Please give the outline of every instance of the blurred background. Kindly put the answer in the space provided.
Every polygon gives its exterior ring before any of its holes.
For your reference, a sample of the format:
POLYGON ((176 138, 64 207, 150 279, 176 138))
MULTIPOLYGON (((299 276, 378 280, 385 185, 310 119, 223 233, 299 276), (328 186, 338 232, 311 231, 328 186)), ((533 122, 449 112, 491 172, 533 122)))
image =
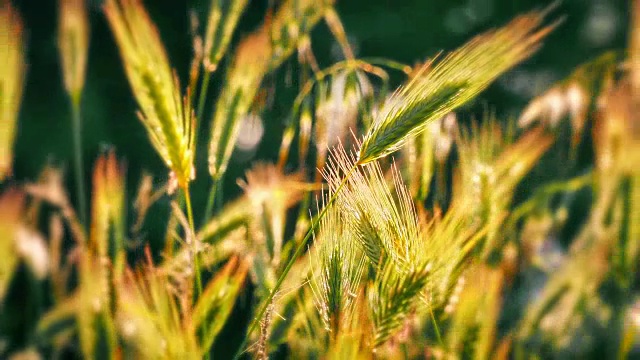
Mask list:
MULTIPOLYGON (((438 53, 454 49, 482 31, 503 25, 518 14, 556 4, 548 21, 563 20, 532 58, 501 78, 460 114, 463 120, 489 109, 501 118, 514 117, 529 100, 569 74, 578 65, 610 49, 622 50, 628 41, 629 0, 567 0, 554 2, 529 0, 337 0, 337 8, 357 57, 384 57, 412 65, 438 53)), ((63 167, 67 172, 69 194, 73 199, 72 165, 71 111, 63 87, 56 36, 57 0, 14 0, 23 16, 28 36, 28 74, 18 128, 14 174, 15 182, 34 181, 47 163, 63 167)), ((101 10, 101 0, 90 0, 91 31, 87 78, 82 101, 83 137, 83 153, 85 161, 85 182, 89 183, 94 160, 105 149, 114 147, 119 158, 126 159, 129 200, 133 199, 142 172, 152 173, 157 184, 167 181, 167 170, 149 142, 146 131, 136 116, 137 106, 125 77, 118 51, 101 10)), ((235 151, 224 181, 224 199, 232 199, 241 191, 235 182, 255 160, 275 162, 286 119, 299 87, 298 65, 294 55, 265 80, 263 86, 269 93, 267 104, 261 116, 261 124, 242 131, 254 135, 253 139, 245 139, 235 151)), ((192 54, 192 40, 190 36, 190 15, 192 11, 204 19, 209 1, 148 0, 144 3, 158 27, 171 61, 184 83, 192 54)), ((192 190, 195 211, 204 209, 210 185, 206 162, 210 117, 226 66, 223 60, 223 65, 214 76, 200 133, 200 145, 197 156, 197 179, 192 190)), ((312 48, 322 69, 342 59, 341 52, 325 24, 321 23, 312 33, 312 48)), ((270 0, 252 0, 240 23, 234 42, 257 27, 272 4, 270 0)), ((162 240, 163 226, 153 226, 166 220, 169 208, 166 198, 157 206, 159 211, 151 212, 146 227, 149 243, 158 246, 162 240)), ((402 83, 402 77, 395 72, 394 85, 402 83)))
MULTIPOLYGON (((384 57, 411 64, 424 60, 442 50, 452 50, 483 30, 502 25, 520 13, 549 6, 552 1, 518 0, 349 0, 337 2, 337 8, 357 56, 364 57, 384 57)), ((555 2, 556 6, 549 19, 563 19, 561 25, 546 40, 542 49, 527 62, 505 75, 480 97, 475 106, 495 110, 499 116, 515 115, 527 101, 556 81, 568 75, 575 66, 609 49, 622 49, 626 44, 629 2, 622 0, 565 0, 555 2)), ((63 89, 56 38, 57 0, 20 0, 15 2, 23 15, 28 31, 28 71, 16 146, 15 178, 19 181, 36 178, 46 162, 64 166, 69 172, 72 151, 70 109, 63 89)), ((84 158, 88 181, 92 167, 88 166, 105 147, 115 146, 118 155, 127 161, 128 179, 136 184, 142 171, 151 172, 159 182, 167 179, 167 174, 160 159, 150 145, 143 126, 136 117, 136 105, 125 77, 117 49, 101 11, 101 0, 90 0, 91 32, 87 79, 82 102, 84 158)), ((273 160, 277 154, 285 119, 297 92, 296 59, 292 58, 266 80, 264 86, 269 89, 271 101, 263 114, 263 136, 260 142, 236 150, 226 177, 225 190, 227 200, 240 190, 234 182, 255 159, 273 160)), ((208 0, 194 1, 153 0, 145 3, 158 27, 174 67, 185 79, 191 55, 192 41, 189 35, 189 13, 195 11, 203 17, 207 10, 208 0)), ((320 23, 312 34, 313 50, 322 68, 343 59, 325 24, 320 23)), ((225 66, 215 74, 203 126, 200 130, 201 147, 198 151, 198 177, 206 176, 206 147, 210 114, 225 66)), ((270 0, 252 0, 241 21, 235 41, 255 28, 261 21, 270 4, 270 0)), ((204 206, 208 184, 199 180, 194 189, 195 207, 204 206)), ((394 85, 403 80, 399 76, 394 85)))

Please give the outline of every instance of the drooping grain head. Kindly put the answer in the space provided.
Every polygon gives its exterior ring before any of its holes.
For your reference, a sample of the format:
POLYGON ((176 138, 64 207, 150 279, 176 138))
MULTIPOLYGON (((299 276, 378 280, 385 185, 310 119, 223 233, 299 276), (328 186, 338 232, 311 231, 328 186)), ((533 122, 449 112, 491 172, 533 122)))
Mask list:
POLYGON ((603 54, 582 64, 569 76, 545 92, 531 100, 522 112, 518 120, 518 125, 524 129, 540 123, 551 129, 556 129, 565 117, 569 117, 571 125, 571 149, 575 150, 582 140, 584 131, 587 126, 589 112, 598 99, 597 94, 601 92, 608 81, 615 76, 622 58, 620 54, 612 51, 603 54))
POLYGON ((315 132, 315 140, 318 157, 317 166, 322 168, 329 146, 348 140, 349 134, 355 132, 361 99, 369 93, 371 86, 365 76, 358 72, 343 71, 333 76, 329 87, 320 87, 315 112, 316 117, 315 132))
POLYGON ((429 62, 422 67, 407 84, 398 90, 378 113, 364 139, 358 155, 358 163, 363 164, 387 155, 399 149, 408 138, 422 132, 430 122, 443 116, 472 99, 494 81, 497 77, 528 57, 538 48, 540 40, 551 31, 550 27, 539 29, 543 19, 542 13, 531 13, 517 18, 501 29, 490 31, 473 39, 435 64, 429 62))
POLYGON ((157 30, 143 6, 141 0, 107 0, 104 10, 119 47, 128 79, 141 110, 139 116, 147 130, 152 143, 172 173, 173 187, 185 188, 194 176, 193 172, 195 121, 190 99, 181 95, 179 81, 172 71, 168 58, 157 30))
POLYGON ((89 42, 89 25, 85 0, 59 0, 58 37, 58 44, 60 51, 65 88, 74 102, 78 103, 85 80, 85 75, 89 42))
POLYGON ((13 158, 13 148, 18 117, 22 94, 25 71, 25 49, 22 22, 16 10, 11 6, 11 2, 7 0, 0 0, 0 182, 11 173, 13 158))

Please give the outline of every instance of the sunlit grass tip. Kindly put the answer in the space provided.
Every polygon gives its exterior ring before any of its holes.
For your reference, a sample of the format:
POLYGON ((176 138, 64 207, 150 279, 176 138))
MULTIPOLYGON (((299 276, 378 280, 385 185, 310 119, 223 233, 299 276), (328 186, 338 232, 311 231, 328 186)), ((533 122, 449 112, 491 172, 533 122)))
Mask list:
POLYGON ((408 138, 423 131, 430 122, 441 117, 469 101, 490 84, 500 75, 528 57, 538 49, 540 41, 551 31, 552 27, 540 27, 544 17, 544 13, 534 12, 527 15, 520 16, 502 28, 490 31, 476 37, 458 49, 441 59, 428 62, 420 68, 406 85, 398 89, 378 113, 363 140, 358 156, 358 163, 363 164, 387 155, 399 149, 408 138))
POLYGON ((189 94, 185 97, 181 96, 179 80, 173 71, 157 30, 140 0, 107 0, 104 6, 104 10, 119 47, 128 79, 141 110, 139 116, 147 130, 152 143, 168 167, 171 171, 172 188, 186 188, 195 175, 193 171, 195 122, 195 116, 190 104, 189 94))

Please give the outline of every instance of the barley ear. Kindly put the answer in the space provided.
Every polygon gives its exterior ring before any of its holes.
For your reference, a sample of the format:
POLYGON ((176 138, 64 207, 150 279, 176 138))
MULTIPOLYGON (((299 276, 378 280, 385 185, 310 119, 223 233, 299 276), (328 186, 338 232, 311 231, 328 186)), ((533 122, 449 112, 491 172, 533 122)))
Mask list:
POLYGON ((120 50, 127 76, 140 109, 139 117, 146 128, 152 143, 172 173, 172 187, 186 188, 193 177, 192 168, 194 153, 195 116, 190 106, 189 94, 184 99, 180 92, 180 86, 177 78, 171 69, 169 61, 157 30, 143 6, 141 0, 107 0, 104 10, 120 50))
POLYGON ((13 160, 13 148, 15 137, 15 128, 18 116, 21 100, 25 70, 24 58, 25 54, 22 22, 16 10, 11 6, 11 2, 7 0, 0 0, 0 130, 0 181, 10 174, 13 160))
POLYGON ((483 90, 500 75, 528 57, 538 48, 540 40, 550 32, 552 27, 540 28, 544 15, 538 12, 534 12, 515 19, 505 27, 480 35, 434 64, 430 62, 424 65, 406 85, 395 92, 375 118, 363 141, 358 157, 358 164, 364 164, 398 150, 408 138, 422 132, 430 122, 447 114, 470 100, 483 90))
POLYGON ((89 27, 87 11, 84 0, 59 0, 58 44, 60 51, 65 87, 71 98, 74 103, 78 103, 85 80, 85 73, 89 40, 89 27))

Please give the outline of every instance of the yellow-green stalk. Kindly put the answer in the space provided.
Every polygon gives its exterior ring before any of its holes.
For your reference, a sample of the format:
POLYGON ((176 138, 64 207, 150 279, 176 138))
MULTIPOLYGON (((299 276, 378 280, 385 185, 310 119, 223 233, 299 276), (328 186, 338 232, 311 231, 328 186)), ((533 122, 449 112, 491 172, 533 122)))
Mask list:
POLYGON ((84 85, 89 41, 89 26, 85 0, 59 0, 58 39, 65 88, 70 98, 72 117, 72 127, 74 143, 74 160, 78 208, 79 217, 82 223, 86 225, 85 220, 87 215, 85 194, 82 137, 81 102, 82 89, 84 85))

